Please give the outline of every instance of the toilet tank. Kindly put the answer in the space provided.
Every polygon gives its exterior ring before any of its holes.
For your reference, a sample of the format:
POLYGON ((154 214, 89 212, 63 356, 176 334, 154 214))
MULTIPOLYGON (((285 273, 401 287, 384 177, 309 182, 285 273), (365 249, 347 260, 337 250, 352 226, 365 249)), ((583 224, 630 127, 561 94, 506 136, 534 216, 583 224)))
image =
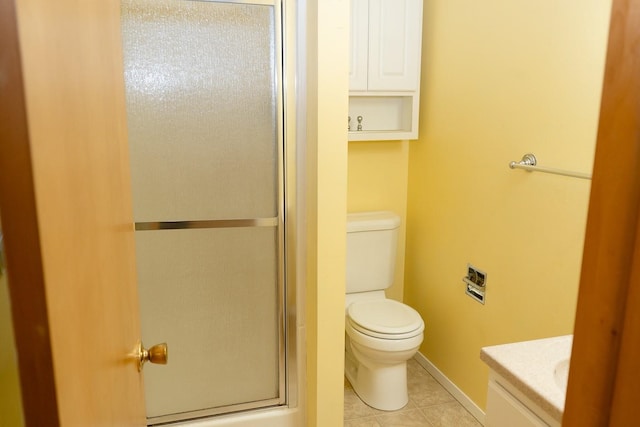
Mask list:
POLYGON ((395 213, 386 211, 362 212, 347 215, 346 284, 346 293, 365 292, 385 289, 393 284, 395 267, 397 242, 400 219, 395 213))

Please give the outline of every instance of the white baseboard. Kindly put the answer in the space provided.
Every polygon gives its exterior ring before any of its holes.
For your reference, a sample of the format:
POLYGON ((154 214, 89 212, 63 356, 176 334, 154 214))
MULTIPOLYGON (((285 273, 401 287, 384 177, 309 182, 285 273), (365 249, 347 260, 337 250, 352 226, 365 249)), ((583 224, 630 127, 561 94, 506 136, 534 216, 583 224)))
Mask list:
POLYGON ((430 361, 421 353, 419 351, 414 357, 417 362, 434 377, 435 380, 439 383, 473 416, 483 425, 485 420, 485 412, 479 407, 461 390, 447 377, 430 361))

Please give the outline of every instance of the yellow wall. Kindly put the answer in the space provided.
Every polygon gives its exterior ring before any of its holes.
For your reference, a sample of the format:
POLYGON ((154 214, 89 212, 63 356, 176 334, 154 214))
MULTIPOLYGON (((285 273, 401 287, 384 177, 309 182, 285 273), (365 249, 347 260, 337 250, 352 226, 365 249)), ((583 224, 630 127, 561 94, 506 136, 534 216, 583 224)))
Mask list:
POLYGON ((0 427, 16 427, 24 425, 22 417, 22 410, 18 372, 13 333, 6 271, 0 271, 0 427))
POLYGON ((401 218, 401 224, 398 242, 398 252, 394 284, 386 291, 387 297, 402 301, 403 295, 406 217, 409 141, 385 141, 357 142, 349 142, 348 155, 348 201, 347 206, 348 212, 383 210, 389 210, 398 214, 401 218))
POLYGON ((420 141, 412 142, 409 159, 408 216, 404 300, 420 312, 426 323, 425 340, 420 351, 482 408, 486 400, 487 369, 478 357, 482 346, 572 333, 590 181, 561 176, 510 170, 507 163, 533 151, 541 165, 590 172, 595 144, 610 2, 599 0, 511 0, 431 0, 425 2, 420 133, 420 141), (486 305, 481 305, 465 295, 462 279, 468 261, 488 273, 486 305))
POLYGON ((344 125, 348 112, 348 74, 349 2, 341 0, 307 2, 307 53, 308 57, 307 92, 306 192, 305 196, 307 232, 306 286, 307 370, 307 427, 343 426, 344 321, 346 217, 347 161, 347 130, 344 125))

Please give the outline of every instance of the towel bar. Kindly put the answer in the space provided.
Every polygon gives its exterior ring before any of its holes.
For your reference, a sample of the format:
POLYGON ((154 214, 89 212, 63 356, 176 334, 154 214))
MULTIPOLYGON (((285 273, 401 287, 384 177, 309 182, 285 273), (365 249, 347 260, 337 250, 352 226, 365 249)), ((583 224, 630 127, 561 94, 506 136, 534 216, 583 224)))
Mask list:
POLYGON ((563 170, 559 169, 540 166, 537 165, 537 160, 534 154, 529 153, 525 154, 519 162, 513 161, 508 164, 511 169, 522 169, 530 171, 535 171, 555 174, 560 175, 573 177, 590 180, 592 175, 586 173, 563 170))

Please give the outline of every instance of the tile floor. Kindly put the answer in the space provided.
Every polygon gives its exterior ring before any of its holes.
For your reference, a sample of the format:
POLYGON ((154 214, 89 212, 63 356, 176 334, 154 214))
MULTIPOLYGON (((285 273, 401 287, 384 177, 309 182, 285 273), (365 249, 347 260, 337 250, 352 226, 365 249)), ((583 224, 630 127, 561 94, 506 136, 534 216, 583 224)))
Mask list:
POLYGON ((407 366, 409 402, 403 409, 391 412, 376 410, 363 403, 355 393, 350 384, 345 377, 344 427, 410 427, 414 426, 427 427, 481 427, 480 423, 459 403, 415 360, 410 359, 407 366))

